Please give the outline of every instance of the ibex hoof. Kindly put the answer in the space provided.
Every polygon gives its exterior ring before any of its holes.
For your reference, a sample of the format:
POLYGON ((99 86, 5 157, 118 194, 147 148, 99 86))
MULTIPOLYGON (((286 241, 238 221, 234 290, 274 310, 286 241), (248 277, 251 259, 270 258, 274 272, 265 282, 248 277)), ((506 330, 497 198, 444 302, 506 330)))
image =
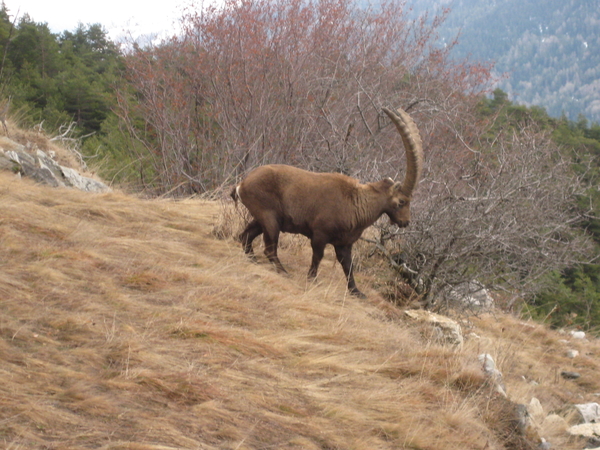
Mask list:
POLYGON ((366 299, 367 297, 366 295, 359 290, 355 288, 350 290, 350 294, 360 299, 366 299))

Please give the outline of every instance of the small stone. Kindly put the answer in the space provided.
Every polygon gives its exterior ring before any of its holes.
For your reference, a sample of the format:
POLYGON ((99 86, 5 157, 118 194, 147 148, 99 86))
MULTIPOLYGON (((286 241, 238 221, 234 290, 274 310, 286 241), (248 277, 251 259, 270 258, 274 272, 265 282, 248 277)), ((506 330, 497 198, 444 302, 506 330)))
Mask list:
POLYGON ((490 354, 485 353, 478 355, 478 359, 481 364, 484 371, 487 375, 501 378, 502 374, 497 369, 493 358, 490 354))
POLYGON ((551 448, 551 444, 548 442, 543 438, 541 438, 541 441, 537 448, 539 448, 543 450, 548 450, 551 448))
POLYGON ((569 434, 573 435, 577 435, 587 437, 593 437, 600 436, 600 424, 590 423, 582 424, 573 426, 568 429, 569 434))
POLYGON ((537 398, 533 397, 530 402, 527 406, 527 410, 529 414, 533 419, 536 423, 541 424, 545 417, 544 411, 540 401, 537 398))
POLYGON ((600 423, 600 404, 593 402, 595 403, 576 404, 575 407, 581 416, 584 423, 600 423))
POLYGON ((572 358, 574 358, 578 356, 579 355, 579 351, 571 349, 567 351, 567 357, 572 358))
POLYGON ((497 392, 506 398, 506 389, 503 382, 502 378, 502 374, 496 367, 493 357, 487 353, 483 353, 478 356, 478 360, 482 365, 482 369, 486 376, 490 377, 494 382, 497 392))
POLYGON ((593 437, 589 437, 588 442, 586 448, 590 449, 591 450, 598 450, 600 447, 600 438, 595 436, 591 436, 593 437))
POLYGON ((576 372, 567 371, 563 371, 562 370, 561 375, 564 379, 572 379, 572 380, 580 378, 581 375, 580 374, 576 372))

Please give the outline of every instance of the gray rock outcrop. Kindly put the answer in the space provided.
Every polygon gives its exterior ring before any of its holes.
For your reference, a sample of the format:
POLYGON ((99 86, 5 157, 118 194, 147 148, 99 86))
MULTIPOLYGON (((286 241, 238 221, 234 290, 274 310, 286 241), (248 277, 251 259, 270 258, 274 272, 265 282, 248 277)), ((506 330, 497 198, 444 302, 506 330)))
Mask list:
POLYGON ((89 192, 105 192, 111 189, 105 184, 92 178, 84 176, 72 168, 65 167, 60 165, 44 152, 38 149, 33 152, 27 152, 25 146, 17 143, 5 137, 0 140, 0 170, 7 170, 19 175, 31 178, 39 183, 46 184, 53 187, 70 187, 89 192))

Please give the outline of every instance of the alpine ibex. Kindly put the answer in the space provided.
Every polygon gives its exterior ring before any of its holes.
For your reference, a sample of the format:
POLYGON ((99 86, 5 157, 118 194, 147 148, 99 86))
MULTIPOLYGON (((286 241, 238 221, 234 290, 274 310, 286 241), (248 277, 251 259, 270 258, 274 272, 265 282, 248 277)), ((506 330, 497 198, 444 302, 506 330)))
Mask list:
POLYGON ((389 178, 374 183, 360 184, 358 180, 339 173, 315 173, 285 165, 267 165, 256 168, 231 192, 234 202, 239 198, 254 218, 239 236, 246 254, 253 255, 252 241, 262 233, 265 246, 265 254, 280 272, 286 272, 277 255, 279 232, 302 234, 310 239, 313 252, 312 261, 308 274, 309 278, 315 277, 326 245, 332 244, 345 273, 349 291, 356 296, 364 297, 355 284, 352 261, 352 247, 366 228, 370 226, 384 213, 388 215, 391 221, 401 227, 407 227, 410 219, 410 200, 421 174, 423 157, 422 144, 418 129, 410 116, 403 110, 392 111, 384 107, 385 112, 396 126, 403 140, 407 161, 407 169, 403 183, 395 182, 389 178))

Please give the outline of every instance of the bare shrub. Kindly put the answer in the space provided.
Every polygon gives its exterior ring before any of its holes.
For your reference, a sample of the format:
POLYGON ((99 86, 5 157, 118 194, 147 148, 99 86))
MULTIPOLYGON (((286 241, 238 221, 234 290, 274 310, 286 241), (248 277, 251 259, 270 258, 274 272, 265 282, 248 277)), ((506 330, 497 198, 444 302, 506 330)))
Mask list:
POLYGON ((221 7, 207 7, 190 13, 183 18, 183 35, 153 47, 134 46, 127 59, 127 73, 135 92, 134 102, 130 93, 119 93, 119 110, 123 124, 138 145, 131 145, 136 157, 145 161, 140 176, 142 182, 160 192, 183 194, 211 191, 227 183, 232 183, 253 167, 267 163, 285 163, 312 170, 341 172, 368 180, 383 176, 397 177, 403 166, 403 154, 396 135, 386 131, 387 122, 381 112, 382 106, 409 108, 418 123, 427 123, 424 132, 437 134, 437 124, 456 117, 469 105, 468 94, 481 92, 489 78, 489 70, 483 66, 450 63, 447 57, 450 48, 440 49, 435 46, 436 30, 444 16, 409 20, 403 0, 384 1, 379 8, 365 9, 352 0, 277 0, 239 1, 228 1, 221 7))
POLYGON ((236 205, 229 199, 219 199, 219 213, 216 218, 216 222, 212 229, 212 235, 220 239, 236 239, 250 219, 250 215, 246 208, 241 205, 236 205))
POLYGON ((572 164, 551 141, 548 133, 526 125, 518 131, 508 130, 494 137, 494 141, 480 141, 476 148, 461 153, 454 153, 454 158, 443 157, 443 148, 432 149, 433 156, 428 159, 428 170, 414 203, 414 219, 410 228, 398 234, 385 225, 380 228, 379 247, 389 241, 395 242, 384 251, 404 280, 423 296, 423 303, 428 307, 447 309, 450 305, 449 294, 456 288, 477 280, 478 285, 514 294, 504 305, 510 310, 522 296, 537 291, 544 274, 586 260, 590 243, 574 227, 583 217, 574 207, 576 197, 583 192, 581 182, 572 170, 572 164))

